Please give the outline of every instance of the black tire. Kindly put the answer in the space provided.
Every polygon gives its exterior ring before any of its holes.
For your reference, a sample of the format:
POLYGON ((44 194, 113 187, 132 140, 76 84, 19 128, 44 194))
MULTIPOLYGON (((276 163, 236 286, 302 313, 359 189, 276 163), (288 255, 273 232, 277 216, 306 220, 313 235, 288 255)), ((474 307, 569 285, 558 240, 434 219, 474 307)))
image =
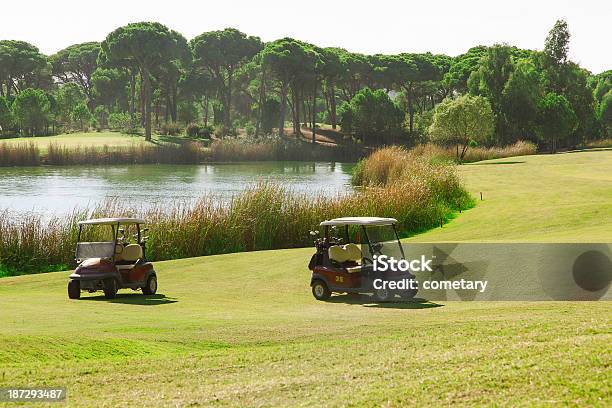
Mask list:
POLYGON ((391 300, 394 296, 394 294, 391 290, 384 288, 386 289, 375 289, 374 292, 374 299, 378 302, 387 302, 391 300))
POLYGON ((157 289, 157 280, 156 275, 152 274, 153 275, 150 275, 145 286, 143 287, 142 288, 142 293, 145 295, 153 295, 156 293, 157 289))
POLYGON ((331 292, 325 282, 321 280, 315 280, 312 284, 312 293, 315 298, 316 299, 322 301, 328 300, 331 296, 331 292))
POLYGON ((118 285, 116 279, 112 278, 109 278, 104 280, 104 285, 103 289, 105 298, 108 299, 114 299, 116 296, 118 289, 118 285))
POLYGON ((79 299, 80 297, 81 290, 80 289, 80 282, 76 280, 70 280, 67 287, 69 300, 70 299, 79 299))
POLYGON ((408 290, 403 290, 399 291, 399 293, 400 297, 404 300, 409 300, 413 299, 416 295, 418 291, 418 289, 410 289, 408 290))

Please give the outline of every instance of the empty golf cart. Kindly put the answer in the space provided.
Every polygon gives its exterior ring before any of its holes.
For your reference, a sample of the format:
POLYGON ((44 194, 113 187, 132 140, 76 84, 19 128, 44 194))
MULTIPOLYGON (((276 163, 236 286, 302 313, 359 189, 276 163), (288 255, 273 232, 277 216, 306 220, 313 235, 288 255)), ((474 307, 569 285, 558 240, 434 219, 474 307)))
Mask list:
POLYGON ((152 263, 146 260, 145 251, 147 236, 142 235, 149 229, 140 227, 146 222, 142 219, 134 218, 103 218, 80 221, 75 258, 78 266, 70 276, 70 280, 68 284, 68 295, 70 299, 79 299, 82 290, 92 293, 102 289, 107 300, 115 297, 118 289, 125 288, 140 290, 146 295, 156 294, 157 288, 157 277, 152 263))
MULTIPOLYGON (((417 289, 393 291, 387 288, 375 288, 374 280, 397 281, 416 278, 411 273, 395 271, 375 271, 373 265, 374 256, 387 255, 393 256, 397 259, 404 259, 404 252, 396 228, 397 220, 392 218, 368 217, 347 217, 328 220, 320 223, 323 230, 323 236, 315 240, 316 253, 312 257, 309 264, 309 268, 312 272, 311 285, 313 296, 319 300, 328 300, 332 293, 351 293, 372 294, 375 300, 381 302, 390 301, 397 297, 405 299, 411 299, 416 295, 417 289)), ((311 231, 311 235, 317 236, 320 231, 311 231)))

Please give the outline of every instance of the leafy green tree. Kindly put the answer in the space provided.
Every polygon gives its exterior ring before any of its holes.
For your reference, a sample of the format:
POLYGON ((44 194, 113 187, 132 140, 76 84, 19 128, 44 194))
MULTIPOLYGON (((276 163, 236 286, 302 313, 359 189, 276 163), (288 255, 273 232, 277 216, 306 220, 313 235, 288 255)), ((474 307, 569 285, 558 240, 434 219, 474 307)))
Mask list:
POLYGON ((227 130, 231 125, 231 113, 233 82, 236 71, 258 53, 262 48, 261 40, 257 37, 249 36, 233 28, 228 28, 221 31, 206 32, 190 41, 190 45, 193 52, 195 66, 207 70, 217 83, 217 88, 220 92, 221 99, 224 106, 224 124, 227 130))
POLYGON ((343 132, 348 133, 353 133, 365 143, 370 144, 381 144, 387 142, 397 141, 403 132, 402 127, 404 115, 400 108, 396 106, 384 90, 372 90, 368 88, 362 88, 349 103, 342 106, 341 113, 341 124, 343 132))
POLYGON ((43 91, 38 89, 27 88, 16 96, 12 106, 14 116, 20 128, 31 136, 37 135, 47 123, 50 110, 50 104, 49 100, 43 91))
POLYGON ((14 122, 13 115, 10 105, 8 101, 5 97, 0 96, 0 131, 5 131, 9 129, 13 126, 14 122))
POLYGON ((381 76, 384 82, 388 82, 386 87, 390 88, 393 84, 403 90, 406 99, 409 118, 409 131, 411 135, 414 133, 414 120, 416 99, 429 91, 426 89, 430 83, 442 79, 442 74, 439 68, 434 62, 435 60, 432 54, 427 53, 425 54, 402 54, 395 56, 385 57, 381 58, 381 76))
POLYGON ((96 121, 100 129, 106 128, 108 127, 109 113, 108 109, 105 107, 107 106, 99 105, 95 107, 93 114, 96 121))
POLYGON ((84 131, 89 128, 89 124, 94 120, 93 116, 85 103, 80 103, 74 107, 71 113, 71 117, 72 121, 79 123, 79 129, 84 131))
POLYGON ((145 139, 151 141, 152 87, 152 77, 165 64, 178 60, 183 57, 181 43, 186 42, 182 36, 159 23, 149 22, 132 23, 117 29, 109 34, 101 45, 102 51, 110 63, 120 66, 133 67, 138 67, 142 82, 142 89, 144 117, 145 139))
POLYGON ((571 36, 567 24, 564 20, 557 20, 555 24, 549 33, 545 41, 543 56, 543 65, 547 73, 548 80, 551 89, 558 93, 562 93, 566 82, 565 73, 568 60, 569 42, 571 36))
POLYGON ((494 118, 490 103, 486 98, 479 96, 464 95, 455 99, 447 99, 437 105, 434 111, 432 123, 429 130, 430 136, 434 142, 442 144, 457 145, 457 157, 458 161, 462 161, 471 142, 481 143, 487 140, 494 128, 494 118))
POLYGON ((566 140, 569 135, 577 128, 577 118, 569 101, 564 96, 550 92, 541 99, 538 105, 539 120, 541 134, 546 141, 550 143, 551 149, 551 153, 556 153, 558 148, 559 141, 566 140))
MULTIPOLYGON (((307 73, 313 73, 316 61, 319 56, 317 52, 313 50, 311 46, 300 41, 289 38, 284 38, 279 40, 267 43, 263 51, 264 63, 276 77, 280 83, 280 105, 278 130, 280 138, 284 136, 284 123, 286 112, 287 98, 290 87, 292 88, 294 99, 293 104, 295 109, 299 109, 295 102, 299 101, 297 96, 299 86, 307 73)), ((299 120, 294 109, 293 121, 294 132, 299 132, 299 120)))
POLYGON ((88 106, 92 108, 94 100, 94 86, 92 80, 92 76, 98 65, 97 63, 101 45, 97 42, 87 42, 85 43, 72 45, 60 51, 49 58, 52 65, 52 69, 53 75, 63 83, 73 82, 79 85, 83 90, 88 99, 88 106))
POLYGON ((130 82, 126 71, 118 68, 110 68, 98 67, 92 74, 91 80, 93 85, 93 93, 95 100, 105 106, 109 112, 116 108, 123 110, 128 110, 128 105, 127 90, 130 82))
POLYGON ((2 40, 0 43, 0 95, 10 96, 13 92, 17 93, 29 87, 40 87, 44 82, 47 86, 49 82, 40 77, 46 76, 48 66, 46 57, 40 53, 38 48, 26 42, 11 40, 2 40))
POLYGON ((60 86, 56 94, 56 98, 58 119, 69 125, 72 120, 72 114, 76 107, 82 104, 87 104, 87 97, 80 85, 72 82, 69 82, 60 86))
POLYGON ((323 62, 322 71, 322 76, 324 80, 324 85, 323 92, 330 122, 333 129, 337 129, 337 105, 336 88, 337 84, 345 73, 346 67, 341 58, 342 54, 346 51, 336 48, 325 48, 320 50, 321 57, 323 62))
POLYGON ((510 134, 505 142, 511 143, 521 139, 528 139, 535 140, 536 134, 536 123, 538 119, 538 109, 537 105, 542 95, 542 89, 540 85, 540 76, 536 69, 535 65, 528 59, 522 59, 517 62, 514 70, 505 84, 501 96, 501 110, 507 121, 508 130, 510 134))
POLYGON ((487 47, 483 46, 478 46, 469 49, 465 54, 462 54, 454 58, 448 71, 444 76, 444 81, 448 87, 460 93, 466 93, 468 88, 467 83, 470 76, 473 72, 478 70, 480 66, 480 61, 487 51, 487 47))
POLYGON ((599 108, 599 117, 602 123, 606 137, 612 137, 612 89, 603 96, 599 108))

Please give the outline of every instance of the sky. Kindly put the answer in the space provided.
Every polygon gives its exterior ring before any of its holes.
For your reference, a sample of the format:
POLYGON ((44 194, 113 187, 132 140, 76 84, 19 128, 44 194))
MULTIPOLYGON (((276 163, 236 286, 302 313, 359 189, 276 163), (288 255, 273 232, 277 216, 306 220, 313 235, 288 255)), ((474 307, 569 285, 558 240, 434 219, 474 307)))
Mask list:
POLYGON ((612 1, 598 0, 551 1, 517 0, 498 2, 491 0, 418 1, 362 0, 303 0, 298 2, 271 0, 186 1, 182 0, 157 1, 104 0, 100 2, 64 0, 47 1, 5 0, 1 8, 0 39, 17 39, 27 41, 39 47, 44 54, 51 54, 72 44, 88 41, 102 41, 108 33, 119 26, 138 21, 159 21, 190 39, 206 31, 234 27, 250 35, 255 35, 266 41, 290 37, 322 46, 339 46, 354 52, 391 54, 402 52, 423 52, 442 53, 455 56, 476 45, 489 45, 502 42, 528 49, 542 49, 547 34, 557 19, 567 20, 571 34, 570 58, 595 74, 612 68, 612 48, 608 37, 612 14, 612 1))

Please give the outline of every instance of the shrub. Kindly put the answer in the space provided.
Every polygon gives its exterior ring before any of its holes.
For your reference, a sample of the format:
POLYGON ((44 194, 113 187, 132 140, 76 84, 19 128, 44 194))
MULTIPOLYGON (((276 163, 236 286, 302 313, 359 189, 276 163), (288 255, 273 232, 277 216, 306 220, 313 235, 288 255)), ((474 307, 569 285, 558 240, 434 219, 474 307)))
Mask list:
POLYGON ((201 128, 200 130, 200 125, 199 125, 195 123, 190 123, 186 128, 186 135, 193 138, 198 137, 200 136, 201 128))
POLYGON ((395 105, 384 90, 377 90, 373 91, 367 87, 359 91, 348 104, 344 104, 340 110, 341 118, 340 122, 343 132, 348 133, 353 133, 365 143, 378 145, 391 142, 398 139, 403 133, 403 129, 402 125, 404 118, 404 114, 400 108, 395 105))
POLYGON ((160 129, 160 133, 164 135, 177 136, 183 133, 183 129, 178 122, 167 122, 162 125, 160 129))
POLYGON ((245 129, 247 136, 252 137, 255 135, 256 128, 255 127, 252 123, 247 123, 245 127, 245 129))
POLYGON ((122 112, 118 112, 116 113, 111 113, 108 118, 109 127, 112 130, 118 131, 129 134, 135 134, 139 133, 140 127, 139 128, 140 118, 140 114, 134 114, 132 118, 128 113, 122 112))

